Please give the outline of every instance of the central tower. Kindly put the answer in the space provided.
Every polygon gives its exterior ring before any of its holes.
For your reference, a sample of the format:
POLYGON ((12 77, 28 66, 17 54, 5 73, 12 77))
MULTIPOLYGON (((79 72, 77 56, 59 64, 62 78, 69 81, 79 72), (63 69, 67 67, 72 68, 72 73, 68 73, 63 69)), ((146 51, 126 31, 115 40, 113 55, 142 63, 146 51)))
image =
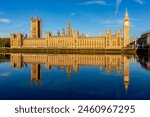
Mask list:
POLYGON ((128 13, 128 10, 126 9, 125 17, 123 22, 124 32, 124 47, 127 47, 130 42, 130 21, 128 13))
POLYGON ((72 31, 70 21, 68 21, 67 32, 67 36, 70 37, 72 36, 72 31))
POLYGON ((36 16, 34 20, 31 16, 31 22, 30 20, 31 24, 31 38, 37 38, 35 39, 42 38, 42 19, 39 20, 37 16, 36 16))

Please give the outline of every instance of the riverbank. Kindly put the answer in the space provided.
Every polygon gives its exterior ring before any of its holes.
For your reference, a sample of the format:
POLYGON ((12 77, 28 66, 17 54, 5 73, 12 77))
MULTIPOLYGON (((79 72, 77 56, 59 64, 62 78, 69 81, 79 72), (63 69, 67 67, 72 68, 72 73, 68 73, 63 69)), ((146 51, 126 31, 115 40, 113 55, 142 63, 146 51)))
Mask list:
POLYGON ((136 54, 137 50, 135 49, 126 48, 120 49, 55 49, 39 48, 22 48, 18 49, 4 48, 0 48, 0 53, 48 53, 63 54, 136 54))

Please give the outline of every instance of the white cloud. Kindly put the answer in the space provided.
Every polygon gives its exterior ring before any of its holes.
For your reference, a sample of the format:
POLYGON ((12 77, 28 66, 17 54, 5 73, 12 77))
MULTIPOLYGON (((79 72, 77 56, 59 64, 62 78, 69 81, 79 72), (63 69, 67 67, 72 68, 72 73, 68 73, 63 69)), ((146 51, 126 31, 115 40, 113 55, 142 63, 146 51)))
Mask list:
POLYGON ((93 1, 88 1, 81 3, 78 4, 80 5, 107 5, 106 1, 104 0, 91 0, 93 1))
MULTIPOLYGON (((116 0, 116 9, 115 13, 117 16, 119 9, 119 8, 122 2, 122 0, 116 0)), ((144 4, 145 2, 145 0, 132 0, 140 4, 144 4)))
POLYGON ((8 19, 2 18, 4 19, 0 19, 0 23, 4 23, 8 24, 12 21, 9 19, 8 19))
POLYGON ((144 4, 146 2, 143 0, 133 0, 136 2, 140 4, 144 4))
POLYGON ((100 23, 110 26, 108 25, 122 25, 123 21, 120 19, 116 19, 112 20, 104 20, 100 23))
MULTIPOLYGON (((89 1, 88 1, 81 3, 77 4, 80 5, 104 5, 111 6, 109 5, 113 6, 113 4, 109 4, 105 1, 107 0, 92 0, 94 1, 91 0, 89 1)), ((116 0, 115 8, 116 6, 115 10, 116 8, 115 12, 115 15, 117 15, 119 11, 120 6, 123 0, 116 0)), ((136 2, 140 4, 144 4, 145 2, 145 0, 134 0, 132 1, 136 2)))
POLYGON ((119 8, 121 4, 122 0, 116 0, 116 9, 115 13, 117 16, 119 9, 119 8))

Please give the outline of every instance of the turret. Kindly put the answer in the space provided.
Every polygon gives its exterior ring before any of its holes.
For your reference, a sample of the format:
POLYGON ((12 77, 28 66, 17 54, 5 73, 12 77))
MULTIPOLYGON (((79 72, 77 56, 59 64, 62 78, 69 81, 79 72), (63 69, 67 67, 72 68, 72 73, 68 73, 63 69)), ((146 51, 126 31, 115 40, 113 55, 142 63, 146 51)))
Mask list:
POLYGON ((103 37, 103 33, 101 31, 100 33, 100 37, 103 37))
POLYGON ((122 35, 122 31, 121 30, 117 30, 116 33, 116 37, 118 37, 120 39, 122 35))
POLYGON ((79 31, 75 31, 74 34, 74 38, 79 38, 79 31))
POLYGON ((23 43, 24 35, 21 33, 17 33, 19 34, 10 34, 10 47, 13 48, 21 48, 23 43))
POLYGON ((106 33, 106 39, 110 39, 112 34, 112 32, 107 30, 106 33))
POLYGON ((70 21, 68 21, 67 32, 67 36, 70 37, 72 36, 72 31, 70 21))
POLYGON ((60 33, 60 31, 58 29, 57 36, 61 36, 60 33))
POLYGON ((52 35, 52 33, 50 32, 46 32, 46 39, 49 39, 52 35))
POLYGON ((62 36, 65 36, 65 31, 63 27, 62 32, 62 36))

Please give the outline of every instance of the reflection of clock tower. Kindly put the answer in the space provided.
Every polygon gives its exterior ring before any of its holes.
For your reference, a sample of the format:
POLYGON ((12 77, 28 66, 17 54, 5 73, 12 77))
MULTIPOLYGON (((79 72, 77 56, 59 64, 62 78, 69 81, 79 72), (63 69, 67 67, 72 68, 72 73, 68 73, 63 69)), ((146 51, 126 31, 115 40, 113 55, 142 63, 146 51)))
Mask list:
POLYGON ((126 10, 125 17, 123 22, 124 30, 124 47, 125 47, 129 44, 130 40, 130 19, 129 18, 127 8, 126 10))
POLYGON ((130 70, 129 66, 130 68, 129 64, 129 60, 125 55, 123 59, 124 59, 124 84, 126 92, 127 93, 130 82, 130 71, 129 68, 130 70))

